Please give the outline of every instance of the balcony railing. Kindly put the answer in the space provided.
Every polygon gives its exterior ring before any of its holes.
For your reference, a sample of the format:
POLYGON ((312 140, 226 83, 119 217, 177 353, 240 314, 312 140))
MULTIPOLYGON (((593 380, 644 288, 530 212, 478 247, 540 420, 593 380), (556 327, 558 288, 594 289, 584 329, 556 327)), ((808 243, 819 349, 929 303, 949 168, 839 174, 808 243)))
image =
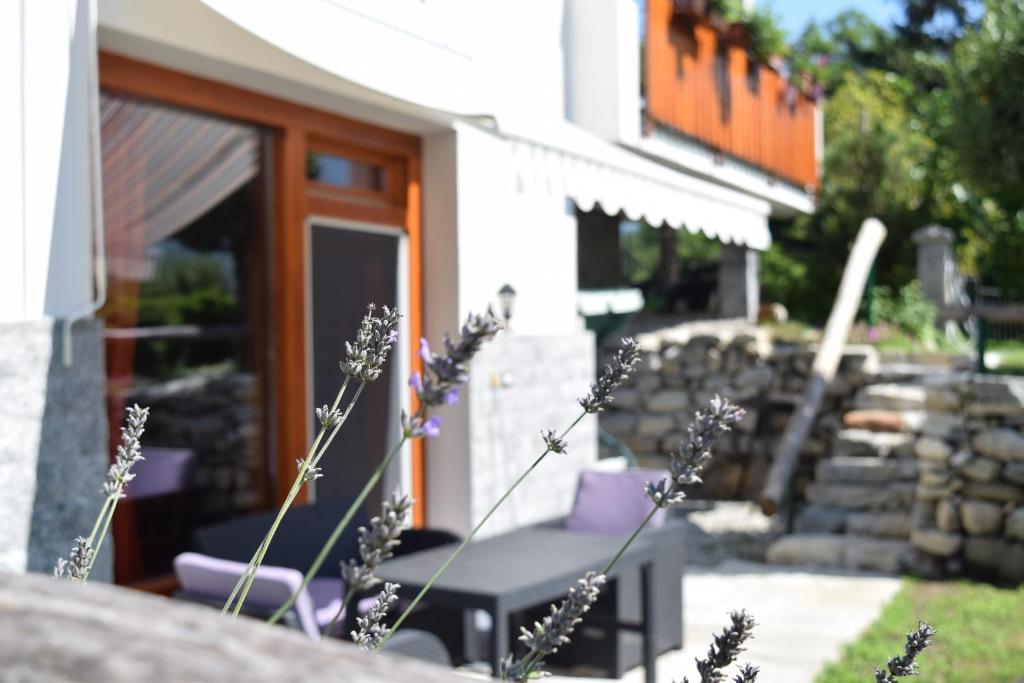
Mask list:
POLYGON ((795 184, 810 188, 817 188, 818 178, 815 150, 815 103, 811 98, 789 85, 778 71, 753 59, 744 45, 728 39, 707 17, 677 11, 672 0, 647 0, 647 16, 644 78, 647 121, 675 131, 795 184))

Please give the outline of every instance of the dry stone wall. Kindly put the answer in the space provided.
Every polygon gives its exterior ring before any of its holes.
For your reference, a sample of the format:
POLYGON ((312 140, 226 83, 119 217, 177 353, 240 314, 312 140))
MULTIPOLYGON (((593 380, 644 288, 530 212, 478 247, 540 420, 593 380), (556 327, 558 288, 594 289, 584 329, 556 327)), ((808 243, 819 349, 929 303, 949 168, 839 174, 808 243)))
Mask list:
POLYGON ((817 463, 815 480, 806 487, 795 521, 795 534, 777 541, 766 553, 770 561, 800 564, 821 564, 892 571, 905 571, 930 577, 969 575, 1015 583, 1024 579, 1024 378, 945 373, 908 375, 897 379, 880 374, 881 383, 865 385, 854 397, 854 409, 844 414, 844 429, 838 432, 827 457, 817 463))
MULTIPOLYGON (((840 368, 802 452, 794 483, 792 531, 767 548, 768 561, 944 576, 972 575, 1008 582, 1024 581, 1024 378, 980 375, 943 368, 881 362, 872 347, 847 347, 840 368)), ((692 414, 716 393, 728 396, 748 409, 748 417, 717 446, 714 464, 691 498, 755 500, 791 412, 800 399, 815 351, 810 346, 774 344, 763 328, 732 326, 670 329, 640 336, 644 353, 641 368, 600 420, 601 427, 630 447, 642 466, 664 467, 667 455, 678 443, 692 414)))
MULTIPOLYGON (((704 483, 691 492, 693 497, 720 500, 753 500, 761 489, 774 448, 793 409, 801 395, 815 352, 810 346, 773 343, 766 329, 748 325, 706 323, 699 325, 687 325, 638 336, 644 351, 639 370, 626 386, 619 390, 611 408, 600 416, 602 429, 627 445, 643 466, 660 467, 667 463, 666 454, 677 447, 695 410, 705 405, 716 393, 730 398, 747 409, 747 415, 734 432, 724 435, 716 448, 716 458, 704 477, 704 483)), ((820 417, 806 443, 798 477, 802 485, 813 476, 813 461, 824 453, 840 426, 842 413, 853 393, 877 373, 878 357, 871 347, 849 346, 844 353, 836 381, 826 397, 820 417)), ((613 455, 616 451, 606 446, 603 455, 613 455)))

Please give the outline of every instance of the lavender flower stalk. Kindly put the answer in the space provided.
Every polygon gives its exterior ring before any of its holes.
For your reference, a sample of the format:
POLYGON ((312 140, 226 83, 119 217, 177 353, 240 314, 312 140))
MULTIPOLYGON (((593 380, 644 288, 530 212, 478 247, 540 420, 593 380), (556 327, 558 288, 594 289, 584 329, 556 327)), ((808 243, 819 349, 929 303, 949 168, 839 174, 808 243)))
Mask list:
POLYGON ((121 428, 121 439, 116 449, 115 462, 110 466, 102 490, 105 495, 105 499, 88 538, 77 538, 69 560, 59 559, 54 571, 55 577, 65 577, 78 582, 86 582, 90 574, 110 525, 118 502, 125 496, 124 492, 125 486, 136 476, 131 470, 137 462, 144 459, 141 453, 141 440, 149 413, 149 408, 142 408, 136 404, 128 408, 125 426, 121 428))
POLYGON ((920 622, 916 631, 911 632, 906 635, 905 655, 890 658, 887 663, 888 671, 876 670, 875 677, 877 683, 896 683, 896 678, 915 675, 919 673, 918 666, 915 661, 917 656, 927 647, 931 644, 936 631, 924 622, 920 622))
POLYGON ((370 303, 353 343, 346 342, 346 359, 339 364, 345 377, 332 405, 316 408, 316 415, 321 426, 305 457, 297 461, 297 473, 292 486, 270 528, 257 548, 222 609, 222 614, 230 610, 235 617, 240 612, 260 566, 283 518, 304 484, 322 477, 322 470, 318 465, 351 412, 367 384, 380 376, 389 353, 397 338, 397 328, 401 317, 397 310, 384 306, 380 317, 375 315, 376 307, 370 303), (359 383, 343 412, 339 407, 351 381, 359 383))
MULTIPOLYGON (((711 448, 719 436, 730 429, 732 424, 743 418, 744 411, 722 398, 715 396, 710 403, 710 409, 698 411, 679 450, 671 455, 672 479, 665 479, 656 486, 648 483, 645 488, 645 493, 654 503, 652 509, 601 572, 601 576, 608 575, 659 508, 679 503, 684 497, 682 487, 700 481, 698 475, 711 459, 711 448)), ((519 663, 511 659, 502 668, 503 674, 511 680, 524 681, 529 677, 540 677, 544 654, 540 649, 532 648, 519 663)), ((602 388, 609 385, 600 381, 592 387, 590 406, 599 411, 610 397, 602 388)), ((617 370, 614 361, 606 370, 613 373, 617 370)))
POLYGON ((421 340, 420 354, 425 366, 425 375, 414 373, 409 382, 421 403, 413 415, 402 414, 401 437, 384 457, 328 538, 305 575, 302 585, 269 619, 269 623, 276 623, 292 607, 301 591, 306 588, 325 562, 328 555, 358 510, 397 454, 409 439, 438 435, 440 427, 439 416, 425 417, 427 408, 453 403, 458 397, 458 386, 468 381, 468 368, 472 358, 484 342, 494 337, 501 326, 489 309, 485 314, 470 314, 463 325, 459 339, 453 342, 447 333, 444 337, 445 355, 431 354, 426 340, 421 340))
POLYGON ((631 375, 640 359, 639 343, 632 338, 622 338, 622 346, 616 353, 609 364, 605 366, 604 370, 596 382, 591 385, 590 394, 578 400, 585 413, 597 413, 602 411, 614 400, 613 393, 631 375))
POLYGON ((86 578, 95 553, 88 539, 78 536, 75 540, 75 545, 70 552, 68 560, 59 558, 53 572, 55 578, 66 578, 74 582, 84 582, 86 578))
MULTIPOLYGON (((725 628, 721 634, 716 636, 705 658, 695 660, 701 683, 721 683, 727 679, 722 670, 732 664, 743 650, 743 645, 752 635, 753 628, 756 624, 752 616, 741 610, 730 614, 731 624, 725 628)), ((746 664, 734 679, 735 683, 754 683, 759 669, 746 664)), ((683 683, 688 683, 688 679, 684 677, 683 683)))
POLYGON ((693 422, 687 429, 688 438, 680 444, 679 450, 670 454, 670 466, 671 478, 664 478, 656 484, 647 483, 645 493, 657 508, 679 505, 685 498, 683 487, 701 482, 700 474, 712 458, 711 447, 717 439, 745 416, 745 410, 716 395, 711 401, 709 409, 698 411, 693 422))
POLYGON ((354 643, 365 652, 370 653, 374 652, 379 648, 389 632, 388 628, 383 623, 392 605, 397 599, 397 591, 401 584, 386 583, 384 588, 375 600, 367 614, 357 619, 358 630, 351 633, 354 643))
POLYGON ((612 401, 612 394, 632 373, 640 359, 638 342, 631 338, 623 338, 621 347, 599 377, 598 381, 592 384, 590 393, 579 401, 583 411, 575 419, 559 436, 550 431, 542 433, 545 449, 490 508, 419 592, 399 617, 381 645, 397 630, 434 584, 499 508, 546 457, 551 452, 564 452, 566 448, 565 438, 574 427, 588 414, 599 412, 612 401))
POLYGON ((407 524, 413 502, 412 498, 395 490, 390 499, 382 502, 382 514, 370 519, 370 527, 359 527, 359 549, 360 561, 351 559, 341 564, 341 575, 348 587, 342 604, 330 623, 324 630, 324 635, 332 635, 342 615, 358 591, 365 591, 381 582, 376 576, 376 572, 384 561, 392 557, 395 549, 400 543, 400 537, 407 524))
POLYGON ((577 584, 569 590, 567 597, 557 607, 551 604, 551 613, 540 622, 535 622, 533 629, 528 631, 524 626, 519 640, 531 649, 529 654, 521 660, 516 661, 511 654, 501 662, 498 674, 501 680, 525 681, 543 675, 539 669, 544 657, 556 652, 561 646, 570 642, 570 637, 577 625, 599 596, 601 588, 606 581, 606 576, 590 571, 581 579, 577 580, 577 584))

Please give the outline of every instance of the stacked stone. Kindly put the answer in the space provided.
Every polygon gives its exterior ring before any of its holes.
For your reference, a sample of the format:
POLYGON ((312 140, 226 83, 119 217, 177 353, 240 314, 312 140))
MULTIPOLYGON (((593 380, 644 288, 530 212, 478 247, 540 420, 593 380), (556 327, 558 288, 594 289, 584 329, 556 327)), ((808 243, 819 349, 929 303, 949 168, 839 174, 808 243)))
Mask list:
MULTIPOLYGON (((765 329, 724 324, 719 327, 704 323, 689 334, 676 327, 641 336, 643 359, 633 380, 617 392, 613 406, 600 416, 600 427, 627 445, 644 466, 665 467, 667 454, 677 447, 695 410, 705 406, 716 393, 728 397, 745 408, 748 416, 716 445, 716 458, 693 496, 711 499, 754 499, 762 486, 775 445, 800 397, 814 357, 814 350, 805 345, 773 345, 765 329)), ((806 443, 798 479, 801 483, 813 478, 814 461, 821 456, 839 425, 849 394, 848 388, 862 386, 878 362, 872 351, 851 346, 844 356, 836 383, 839 391, 830 391, 810 437, 806 443)))
POLYGON ((127 399, 128 403, 137 403, 151 408, 143 446, 188 448, 197 452, 192 464, 190 490, 208 493, 194 498, 203 508, 195 511, 200 519, 216 519, 250 510, 260 502, 259 479, 262 475, 264 452, 262 448, 257 378, 250 374, 235 373, 215 376, 195 376, 139 387, 127 399))
POLYGON ((795 525, 797 534, 778 541, 767 553, 768 560, 787 563, 839 565, 890 571, 906 570, 928 576, 951 576, 965 573, 1016 582, 1024 579, 1024 381, 1018 378, 955 375, 919 375, 916 384, 881 383, 867 386, 859 391, 831 448, 832 456, 818 464, 815 481, 807 487, 795 525), (899 539, 887 549, 874 545, 875 554, 862 551, 865 538, 899 539))
POLYGON ((925 434, 917 439, 914 450, 923 470, 916 492, 917 501, 911 540, 927 561, 913 568, 923 573, 955 575, 965 573, 1016 582, 1024 581, 1024 422, 1024 380, 1010 377, 976 376, 965 380, 959 386, 962 401, 963 429, 961 433, 925 434))

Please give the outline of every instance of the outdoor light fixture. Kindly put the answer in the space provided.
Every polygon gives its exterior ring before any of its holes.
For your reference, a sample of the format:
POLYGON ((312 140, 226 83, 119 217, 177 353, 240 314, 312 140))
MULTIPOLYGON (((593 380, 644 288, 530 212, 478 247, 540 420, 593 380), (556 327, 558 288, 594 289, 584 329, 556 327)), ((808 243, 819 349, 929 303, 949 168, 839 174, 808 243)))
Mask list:
POLYGON ((516 292, 509 284, 505 284, 499 289, 498 293, 502 314, 505 324, 506 331, 509 327, 509 322, 512 316, 516 292))

